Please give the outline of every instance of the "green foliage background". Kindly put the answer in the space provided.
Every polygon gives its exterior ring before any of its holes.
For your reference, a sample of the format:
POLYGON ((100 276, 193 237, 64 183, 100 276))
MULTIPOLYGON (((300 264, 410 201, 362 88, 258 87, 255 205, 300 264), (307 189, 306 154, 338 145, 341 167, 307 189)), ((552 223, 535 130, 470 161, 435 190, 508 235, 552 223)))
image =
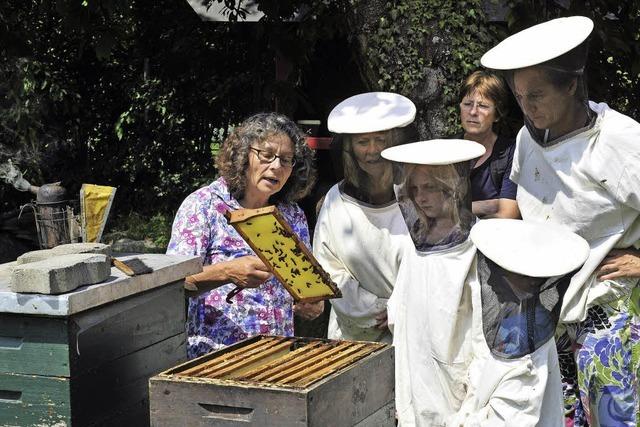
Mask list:
MULTIPOLYGON (((579 14, 590 16, 597 26, 592 38, 589 71, 591 99, 602 101, 637 119, 640 95, 640 10, 638 1, 513 0, 504 2, 508 10, 506 23, 487 23, 484 8, 491 0, 260 0, 257 5, 267 16, 258 24, 202 23, 185 0, 132 1, 120 0, 7 0, 0 9, 0 163, 11 156, 35 185, 60 180, 75 194, 83 182, 118 186, 113 215, 128 229, 140 229, 139 220, 157 216, 148 232, 164 229, 187 193, 214 179, 213 155, 231 126, 254 112, 276 108, 290 115, 300 108, 311 110, 314 101, 302 90, 308 68, 318 43, 342 37, 350 41, 352 52, 364 75, 376 77, 363 80, 369 90, 388 90, 408 94, 421 92, 429 70, 438 71, 438 97, 434 102, 451 134, 457 129, 457 87, 464 77, 479 66, 480 55, 506 35, 550 18, 579 14), (357 28, 350 28, 362 7, 368 7, 376 19, 367 39, 367 51, 358 51, 357 28), (274 58, 279 55, 287 58, 294 68, 285 81, 276 81, 274 58)), ((0 186, 0 211, 16 207, 26 196, 4 185, 0 186)), ((225 6, 230 18, 242 20, 244 3, 238 0, 202 0, 213 7, 225 6)), ((157 231, 159 242, 166 232, 157 231)), ((326 67, 339 66, 327 60, 326 67)))
POLYGON ((481 55, 505 36, 506 32, 498 26, 487 24, 482 0, 469 0, 463 1, 441 0, 424 1, 414 0, 401 0, 386 3, 387 13, 379 19, 376 30, 371 38, 367 54, 369 65, 378 75, 377 85, 379 90, 395 91, 410 96, 426 80, 428 69, 438 69, 443 77, 438 83, 441 87, 440 107, 446 109, 446 134, 453 134, 459 132, 458 107, 458 87, 467 75, 479 68, 481 55))
POLYGON ((255 32, 228 25, 212 25, 201 22, 186 2, 167 1, 143 2, 114 1, 84 2, 59 1, 11 2, 2 9, 3 30, 2 59, 0 66, 0 89, 5 97, 0 119, 1 157, 13 156, 34 185, 61 179, 74 194, 82 182, 118 186, 116 208, 121 215, 134 211, 144 215, 175 210, 184 195, 213 178, 212 152, 224 137, 229 126, 251 112, 271 108, 271 96, 264 86, 273 67, 273 55, 257 41, 255 32))

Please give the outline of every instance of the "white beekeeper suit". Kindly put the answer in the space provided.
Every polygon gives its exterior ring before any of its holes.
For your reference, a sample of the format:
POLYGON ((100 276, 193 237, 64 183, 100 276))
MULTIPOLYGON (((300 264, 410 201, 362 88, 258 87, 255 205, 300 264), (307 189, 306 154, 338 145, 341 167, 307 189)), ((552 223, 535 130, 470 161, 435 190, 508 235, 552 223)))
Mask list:
POLYGON ((416 110, 415 105, 407 98, 398 94, 383 92, 369 92, 350 97, 338 104, 331 112, 327 122, 329 130, 336 134, 332 148, 342 161, 345 179, 331 188, 325 197, 315 228, 313 247, 314 255, 341 290, 342 298, 332 300, 327 338, 368 341, 391 342, 391 335, 388 327, 377 327, 380 321, 377 317, 384 314, 397 276, 404 240, 408 239, 406 226, 392 192, 392 165, 379 156, 384 148, 402 143, 402 132, 398 130, 414 121, 416 110), (387 189, 390 200, 374 203, 373 189, 387 189), (374 168, 367 168, 367 162, 374 164, 374 168))
POLYGON ((544 149, 534 142, 526 128, 521 130, 518 137, 519 142, 515 152, 511 178, 519 185, 517 199, 524 218, 546 218, 547 222, 565 225, 589 241, 591 248, 591 253, 584 266, 574 277, 563 301, 561 320, 568 323, 584 320, 587 310, 591 306, 616 300, 629 293, 638 282, 637 278, 620 278, 613 280, 599 281, 593 272, 612 248, 627 248, 640 243, 640 152, 637 148, 640 139, 640 127, 637 122, 609 108, 606 104, 589 102, 589 107, 596 115, 594 124, 588 129, 569 137, 563 142, 544 149), (557 173, 558 169, 572 173, 557 173))
POLYGON ((443 426, 448 416, 455 415, 466 395, 468 386, 468 369, 473 357, 472 339, 473 311, 472 283, 476 281, 474 268, 475 248, 468 237, 473 220, 469 187, 469 160, 483 155, 485 149, 475 142, 460 140, 432 140, 389 148, 383 152, 383 157, 396 162, 398 167, 395 190, 398 201, 412 239, 404 251, 396 285, 388 305, 389 320, 396 352, 396 408, 400 426, 443 426))
MULTIPOLYGON (((588 246, 584 240, 564 229, 551 231, 562 238, 527 242, 527 234, 519 227, 501 232, 502 239, 497 239, 498 231, 491 233, 498 243, 499 252, 485 249, 486 256, 478 252, 468 236, 471 223, 464 220, 464 211, 469 210, 464 183, 468 181, 468 163, 464 161, 480 155, 468 141, 448 141, 449 147, 438 141, 429 141, 385 150, 383 156, 396 161, 427 161, 442 166, 446 164, 444 157, 455 164, 460 180, 454 185, 437 185, 437 181, 445 183, 447 174, 427 169, 437 180, 419 180, 420 166, 404 165, 405 176, 400 179, 396 194, 414 244, 403 255, 397 283, 389 303, 389 319, 394 335, 393 343, 396 349, 396 407, 400 426, 448 426, 479 425, 558 426, 562 424, 562 399, 559 370, 553 335, 560 307, 561 292, 569 282, 567 274, 581 265, 588 253, 588 246), (427 218, 436 216, 432 209, 440 192, 445 196, 444 207, 456 198, 458 224, 448 236, 433 244, 423 226, 425 220, 420 211, 427 213, 427 218), (538 277, 562 276, 542 280, 534 291, 524 294, 507 286, 501 267, 513 272, 538 277), (566 251, 568 246, 559 244, 568 236, 579 241, 570 251, 576 255, 558 257, 554 246, 566 251), (501 260, 509 256, 511 260, 491 269, 489 257, 501 260), (422 184, 434 199, 421 200, 420 191, 422 184), (528 255, 539 252, 546 257, 537 262, 528 255), (526 268, 529 264, 538 268, 537 274, 526 268), (562 289, 556 290, 557 283, 562 283, 562 289), (529 249, 523 253, 521 245, 529 249)), ((516 220, 489 220, 481 222, 502 221, 522 227, 535 227, 516 220)), ((529 240, 545 235, 537 229, 529 233, 529 240)))
POLYGON ((505 76, 522 110, 525 125, 518 134, 510 179, 518 184, 517 202, 524 220, 564 226, 583 237, 590 245, 589 257, 570 282, 562 303, 558 347, 562 369, 567 423, 598 425, 639 425, 639 389, 638 374, 640 362, 638 328, 640 324, 637 312, 638 277, 622 277, 600 281, 597 273, 614 273, 619 259, 613 249, 630 249, 626 255, 637 256, 633 248, 640 248, 640 144, 640 125, 634 120, 609 108, 606 104, 589 102, 585 73, 589 45, 588 38, 594 27, 592 20, 582 15, 555 19, 530 27, 509 37, 487 52, 481 59, 482 66, 501 71, 505 76))
POLYGON ((467 394, 458 412, 447 419, 446 426, 563 426, 562 388, 554 335, 560 310, 560 301, 573 273, 587 258, 590 248, 585 240, 563 227, 528 223, 518 220, 492 219, 478 222, 471 231, 471 239, 477 248, 476 267, 478 281, 472 287, 473 310, 472 343, 474 357, 469 367, 467 394))
POLYGON ((399 209, 395 201, 385 206, 372 206, 340 192, 339 185, 335 184, 326 195, 318 219, 314 235, 314 255, 341 290, 342 298, 331 301, 332 308, 329 321, 328 337, 332 339, 341 339, 391 342, 391 336, 388 330, 377 329, 375 316, 385 310, 395 282, 401 257, 402 242, 407 239, 407 230, 399 209))

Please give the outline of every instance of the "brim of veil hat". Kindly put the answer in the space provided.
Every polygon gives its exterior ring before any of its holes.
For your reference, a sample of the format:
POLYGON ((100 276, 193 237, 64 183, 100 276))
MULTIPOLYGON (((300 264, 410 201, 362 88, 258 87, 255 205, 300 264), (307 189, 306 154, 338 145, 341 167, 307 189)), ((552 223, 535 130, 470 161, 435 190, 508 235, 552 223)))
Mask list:
POLYGON ((427 165, 444 165, 457 163, 470 160, 482 156, 485 152, 485 148, 480 144, 472 141, 461 139, 436 139, 432 140, 422 141, 391 147, 382 151, 381 156, 386 159, 394 162, 427 165))
POLYGON ((383 131, 406 126, 414 121, 416 113, 416 108, 414 103, 406 97, 398 94, 387 92, 369 92, 350 97, 338 104, 330 113, 327 122, 328 130, 335 133, 358 134, 383 131))
POLYGON ((590 252, 590 248, 586 240, 562 226, 548 223, 536 223, 511 219, 487 219, 478 221, 471 229, 470 237, 478 250, 505 270, 532 277, 551 277, 564 275, 577 269, 585 262, 590 252))
POLYGON ((485 67, 496 70, 511 70, 529 67, 543 63, 558 57, 570 51, 585 41, 594 28, 593 20, 583 16, 574 16, 551 20, 528 28, 510 36, 488 51, 481 57, 481 64, 485 67))

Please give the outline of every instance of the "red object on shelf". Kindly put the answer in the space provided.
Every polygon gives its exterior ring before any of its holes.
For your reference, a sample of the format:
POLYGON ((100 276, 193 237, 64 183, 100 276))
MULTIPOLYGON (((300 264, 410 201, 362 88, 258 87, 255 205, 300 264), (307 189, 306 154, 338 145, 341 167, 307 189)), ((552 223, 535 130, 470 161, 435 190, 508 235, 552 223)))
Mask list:
POLYGON ((306 137, 307 144, 311 149, 318 150, 329 150, 331 142, 334 139, 331 137, 306 137))

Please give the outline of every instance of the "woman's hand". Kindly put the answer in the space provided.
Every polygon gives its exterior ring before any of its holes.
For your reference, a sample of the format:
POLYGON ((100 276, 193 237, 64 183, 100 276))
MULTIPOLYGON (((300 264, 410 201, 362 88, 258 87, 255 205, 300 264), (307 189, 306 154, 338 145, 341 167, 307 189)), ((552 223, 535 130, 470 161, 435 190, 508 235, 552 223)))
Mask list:
POLYGON ((384 329, 388 328, 388 314, 386 308, 384 311, 380 313, 375 316, 377 322, 376 327, 378 329, 384 329))
POLYGON ((323 313, 324 309, 324 301, 323 300, 313 303, 308 303, 302 302, 294 304, 294 311, 296 315, 305 320, 312 320, 316 318, 323 313))
POLYGON ((268 268, 261 259, 256 256, 245 256, 226 262, 224 268, 229 280, 239 287, 244 288, 256 288, 267 280, 271 278, 272 274, 268 268))
POLYGON ((257 287, 273 276, 272 275, 266 265, 257 256, 244 256, 233 260, 220 262, 212 265, 204 266, 202 272, 185 278, 185 289, 190 298, 232 282, 239 288, 253 288, 257 287))
POLYGON ((640 277, 640 251, 632 249, 615 249, 610 251, 598 267, 596 271, 597 277, 601 280, 606 280, 624 277, 640 277))

